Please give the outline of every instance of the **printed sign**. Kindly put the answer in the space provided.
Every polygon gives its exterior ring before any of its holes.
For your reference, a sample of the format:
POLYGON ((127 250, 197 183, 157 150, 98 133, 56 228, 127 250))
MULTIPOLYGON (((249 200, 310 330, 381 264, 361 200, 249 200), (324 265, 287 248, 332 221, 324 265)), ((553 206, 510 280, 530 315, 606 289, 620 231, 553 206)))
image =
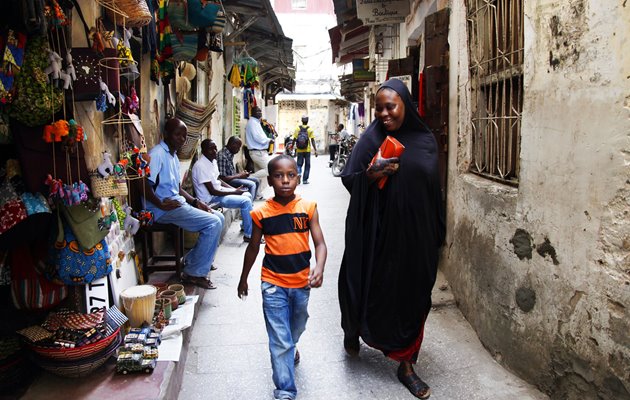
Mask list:
POLYGON ((369 0, 356 0, 357 16, 362 21, 364 25, 374 25, 396 23, 402 23, 409 14, 410 13, 409 0, 391 0, 387 1, 369 0))
POLYGON ((399 76, 392 76, 388 78, 390 79, 394 79, 394 78, 402 81, 407 87, 410 93, 412 93, 412 76, 410 75, 403 75, 399 76))
POLYGON ((109 309, 109 290, 108 277, 106 276, 85 285, 85 296, 87 313, 95 312, 104 307, 109 309))

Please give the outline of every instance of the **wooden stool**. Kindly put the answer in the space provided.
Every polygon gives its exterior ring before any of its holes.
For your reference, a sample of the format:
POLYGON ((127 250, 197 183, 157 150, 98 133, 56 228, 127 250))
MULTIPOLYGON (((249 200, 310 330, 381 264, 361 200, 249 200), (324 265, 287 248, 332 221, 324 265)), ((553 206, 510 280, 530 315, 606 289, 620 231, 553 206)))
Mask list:
POLYGON ((147 283, 149 274, 156 271, 172 271, 176 272, 179 281, 183 268, 184 260, 184 233, 183 229, 173 224, 167 224, 153 223, 152 225, 140 227, 139 233, 142 235, 141 243, 142 249, 142 270, 145 283, 147 283), (173 253, 169 254, 154 254, 153 243, 153 233, 163 232, 171 235, 173 242, 173 253))

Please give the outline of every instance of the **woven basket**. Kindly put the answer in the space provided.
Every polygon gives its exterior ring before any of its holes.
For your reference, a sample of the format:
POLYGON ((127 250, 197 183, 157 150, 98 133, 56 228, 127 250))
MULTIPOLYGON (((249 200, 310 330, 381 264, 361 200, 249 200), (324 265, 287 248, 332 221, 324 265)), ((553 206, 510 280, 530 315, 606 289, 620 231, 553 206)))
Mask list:
POLYGON ((200 131, 208 125, 215 110, 215 104, 212 102, 207 105, 203 105, 184 98, 179 102, 175 115, 187 125, 189 131, 200 131))
POLYGON ((116 339, 108 346, 100 352, 91 356, 71 361, 52 360, 36 356, 32 360, 43 369, 53 374, 64 377, 77 378, 88 376, 105 363, 115 352, 123 340, 120 335, 116 334, 112 336, 116 339))
POLYGON ((82 346, 73 348, 55 347, 55 348, 32 345, 29 346, 41 359, 48 360, 75 361, 91 357, 101 352, 115 341, 120 331, 120 327, 110 335, 96 342, 82 346))
POLYGON ((147 5, 146 0, 102 0, 106 7, 108 17, 119 26, 134 27, 141 27, 149 24, 152 19, 151 14, 147 5), (119 10, 127 16, 126 19, 121 13, 112 11, 114 10, 119 10))
POLYGON ((198 145, 201 139, 202 135, 201 133, 191 132, 189 129, 185 142, 177 153, 178 158, 186 160, 191 159, 197 151, 198 145))
POLYGON ((128 190, 126 179, 122 178, 116 178, 109 176, 106 178, 96 175, 90 176, 92 194, 94 198, 106 197, 127 196, 128 190))

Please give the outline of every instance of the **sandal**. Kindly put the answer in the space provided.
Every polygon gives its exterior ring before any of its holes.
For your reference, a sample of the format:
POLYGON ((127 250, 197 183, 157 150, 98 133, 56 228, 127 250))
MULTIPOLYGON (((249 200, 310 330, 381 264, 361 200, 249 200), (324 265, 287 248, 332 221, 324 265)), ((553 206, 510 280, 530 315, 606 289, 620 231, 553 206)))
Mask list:
POLYGON ((411 393, 411 394, 420 399, 425 399, 429 398, 431 394, 431 390, 429 386, 413 371, 409 374, 405 374, 401 363, 399 367, 397 372, 397 376, 399 380, 411 393))
POLYGON ((298 365, 300 361, 300 354, 297 348, 296 348, 295 352, 294 361, 294 365, 298 365))
POLYGON ((344 348, 347 354, 353 357, 354 357, 358 356, 360 349, 359 337, 357 336, 350 336, 344 335, 344 348))
POLYGON ((195 277, 187 275, 184 273, 182 273, 181 280, 184 283, 188 283, 204 289, 215 289, 218 287, 217 286, 213 284, 210 280, 204 277, 195 277))

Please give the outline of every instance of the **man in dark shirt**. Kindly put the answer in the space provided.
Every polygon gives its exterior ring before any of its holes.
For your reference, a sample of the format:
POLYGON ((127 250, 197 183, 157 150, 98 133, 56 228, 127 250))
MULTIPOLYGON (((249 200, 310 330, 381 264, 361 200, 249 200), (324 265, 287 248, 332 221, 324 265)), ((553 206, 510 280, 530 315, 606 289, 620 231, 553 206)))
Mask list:
POLYGON ((241 150, 242 142, 237 136, 231 136, 222 150, 218 152, 217 158, 217 162, 220 174, 218 178, 236 188, 243 186, 247 188, 252 196, 253 199, 262 199, 260 195, 256 196, 256 193, 260 185, 259 179, 250 175, 248 171, 237 173, 234 164, 233 156, 241 150))

